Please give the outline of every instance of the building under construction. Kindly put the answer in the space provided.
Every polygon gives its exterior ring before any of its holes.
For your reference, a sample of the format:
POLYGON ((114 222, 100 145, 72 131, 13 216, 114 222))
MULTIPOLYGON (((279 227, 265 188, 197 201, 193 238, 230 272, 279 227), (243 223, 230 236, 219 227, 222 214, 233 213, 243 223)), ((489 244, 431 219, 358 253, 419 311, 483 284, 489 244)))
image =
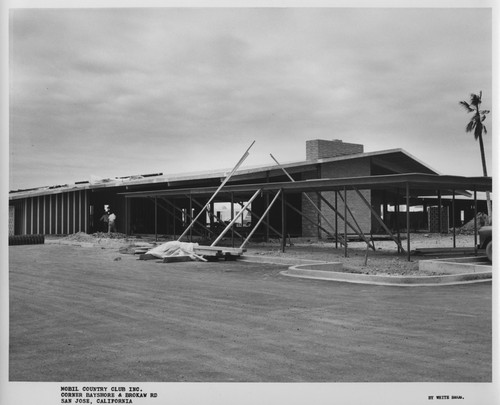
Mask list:
POLYGON ((229 179, 227 171, 171 176, 164 173, 77 182, 73 184, 12 191, 9 195, 9 234, 70 234, 78 232, 92 233, 106 230, 100 218, 106 205, 112 207, 117 217, 117 231, 126 234, 168 235, 176 238, 183 234, 187 238, 199 237, 216 240, 230 223, 231 237, 262 239, 295 237, 326 238, 342 242, 347 237, 365 239, 376 234, 388 235, 398 241, 395 236, 401 230, 412 231, 445 232, 475 217, 477 212, 486 212, 486 203, 477 199, 477 192, 492 191, 492 177, 466 177, 441 175, 402 149, 365 152, 362 145, 335 140, 311 140, 306 142, 306 160, 298 162, 235 170, 229 179), (222 206, 229 210, 229 215, 224 215, 217 209, 222 206))

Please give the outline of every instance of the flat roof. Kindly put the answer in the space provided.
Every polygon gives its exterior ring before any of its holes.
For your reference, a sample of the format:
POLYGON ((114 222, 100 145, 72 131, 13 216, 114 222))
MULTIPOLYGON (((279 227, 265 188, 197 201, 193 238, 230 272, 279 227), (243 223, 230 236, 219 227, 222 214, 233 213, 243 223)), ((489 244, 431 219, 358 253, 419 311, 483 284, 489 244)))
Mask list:
MULTIPOLYGON (((238 170, 232 177, 229 182, 259 179, 263 173, 269 173, 271 177, 275 175, 282 175, 281 167, 292 173, 314 170, 318 164, 322 164, 341 161, 370 158, 375 165, 397 172, 403 170, 422 173, 436 174, 438 173, 402 149, 387 150, 346 155, 320 159, 284 163, 280 166, 272 165, 249 167, 238 170)), ((225 178, 231 169, 165 175, 162 173, 102 179, 98 181, 84 181, 68 184, 10 191, 9 200, 48 195, 81 190, 90 190, 107 188, 144 186, 150 184, 165 184, 169 187, 180 186, 189 182, 200 180, 211 180, 221 178, 225 178)))
MULTIPOLYGON (((399 194, 405 194, 407 185, 410 190, 410 194, 414 196, 435 195, 437 190, 451 194, 454 190, 458 193, 465 193, 465 190, 476 191, 492 191, 492 177, 467 177, 417 173, 404 174, 371 176, 304 180, 302 181, 272 182, 238 185, 227 185, 219 192, 223 193, 250 194, 257 190, 268 191, 275 191, 282 190, 286 193, 340 191, 345 189, 382 189, 394 192, 399 190, 399 194)), ((177 197, 189 195, 213 195, 218 187, 207 187, 185 188, 118 193, 128 198, 160 197, 177 197)))

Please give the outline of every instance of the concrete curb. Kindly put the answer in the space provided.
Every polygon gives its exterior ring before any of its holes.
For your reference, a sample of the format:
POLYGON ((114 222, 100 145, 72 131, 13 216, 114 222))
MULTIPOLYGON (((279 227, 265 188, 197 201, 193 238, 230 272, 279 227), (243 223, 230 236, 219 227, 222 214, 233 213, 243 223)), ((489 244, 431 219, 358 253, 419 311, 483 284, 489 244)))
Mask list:
POLYGON ((473 273, 492 272, 492 263, 484 256, 477 257, 473 256, 474 257, 454 258, 423 260, 419 261, 419 270, 428 271, 441 272, 451 274, 463 274, 464 272, 473 273))
MULTIPOLYGON (((327 270, 320 270, 325 267, 325 263, 314 265, 315 264, 296 265, 279 273, 286 276, 322 280, 366 284, 393 286, 415 287, 428 286, 439 286, 474 283, 492 281, 492 271, 459 274, 432 276, 397 276, 371 275, 342 272, 327 270), (311 267, 320 267, 320 269, 315 269, 311 267)), ((337 263, 328 263, 329 266, 337 263)))

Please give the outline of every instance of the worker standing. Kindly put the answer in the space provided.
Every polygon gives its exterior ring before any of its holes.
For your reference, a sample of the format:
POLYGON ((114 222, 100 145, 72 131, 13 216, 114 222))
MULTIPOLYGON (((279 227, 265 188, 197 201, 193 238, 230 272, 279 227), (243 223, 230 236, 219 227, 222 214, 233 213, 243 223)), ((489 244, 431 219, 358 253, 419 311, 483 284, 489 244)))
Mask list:
POLYGON ((108 233, 115 232, 117 232, 116 227, 116 216, 112 210, 110 209, 109 208, 108 223, 108 233))

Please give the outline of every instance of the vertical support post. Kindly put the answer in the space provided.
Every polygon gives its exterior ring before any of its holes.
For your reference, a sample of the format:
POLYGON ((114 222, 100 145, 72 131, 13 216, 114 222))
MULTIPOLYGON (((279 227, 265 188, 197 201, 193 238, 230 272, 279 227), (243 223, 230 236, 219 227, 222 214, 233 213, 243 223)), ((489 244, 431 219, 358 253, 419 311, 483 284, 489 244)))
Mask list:
POLYGON ((455 190, 453 190, 452 199, 452 219, 453 237, 453 248, 456 248, 456 235, 455 216, 455 190))
POLYGON ((189 227, 189 241, 192 242, 192 229, 194 225, 193 209, 192 204, 192 196, 190 193, 189 202, 189 218, 191 218, 191 224, 189 227))
MULTIPOLYGON (((85 233, 88 233, 89 231, 89 206, 90 208, 88 201, 88 190, 85 190, 84 193, 84 206, 85 214, 84 221, 85 233)), ((127 200, 128 199, 125 199, 125 205, 127 200)))
POLYGON ((76 233, 76 197, 77 193, 76 191, 72 193, 73 197, 73 233, 76 233))
POLYGON ((317 204, 316 204, 318 209, 316 217, 317 229, 317 236, 318 240, 322 239, 321 231, 322 225, 321 218, 322 220, 321 203, 321 193, 319 192, 316 193, 317 200, 317 204))
MULTIPOLYGON (((52 234, 52 199, 53 195, 49 195, 49 234, 52 234)), ((86 232, 87 232, 86 228, 85 231, 86 232)))
POLYGON ((79 230, 81 233, 82 229, 82 193, 83 191, 81 190, 78 192, 79 196, 79 230))
POLYGON ((70 233, 70 198, 70 193, 66 193, 67 200, 66 203, 67 212, 66 213, 67 222, 66 227, 68 236, 70 233))
MULTIPOLYGON (((165 218, 166 234, 169 235, 170 235, 171 228, 170 224, 170 220, 169 216, 170 212, 169 212, 166 210, 165 209, 166 213, 165 218)), ((164 197, 163 199, 168 205, 168 202, 164 197)))
POLYGON ((58 197, 60 197, 56 194, 52 197, 54 197, 54 202, 53 200, 54 208, 54 214, 53 218, 54 224, 54 234, 58 234, 58 229, 59 219, 58 221, 59 210, 58 197))
POLYGON ((441 190, 438 190, 438 233, 441 234, 442 232, 442 205, 441 194, 441 190))
POLYGON ((27 234, 33 234, 34 218, 33 209, 34 201, 34 197, 30 197, 29 200, 29 215, 28 223, 27 234))
POLYGON ((398 243, 398 254, 402 253, 401 252, 401 240, 400 235, 399 216, 400 211, 399 202, 399 188, 396 189, 395 202, 395 206, 396 228, 398 243))
POLYGON ((125 197, 125 233, 128 237, 129 235, 129 198, 125 197))
MULTIPOLYGON (((265 234, 265 242, 268 243, 270 238, 269 212, 266 215, 265 223, 266 227, 265 234)), ((265 201, 266 207, 269 206, 269 192, 266 192, 266 199, 265 201)), ((268 170, 266 173, 266 183, 269 183, 270 181, 270 173, 268 170)))
POLYGON ((388 212, 387 205, 387 194, 385 189, 383 192, 383 209, 382 213, 383 217, 383 221, 386 225, 387 223, 388 212))
POLYGON ((154 223, 155 231, 155 241, 158 241, 157 225, 158 221, 157 214, 157 198, 155 195, 154 200, 155 208, 154 212, 155 218, 155 225, 154 223))
POLYGON ((336 189, 335 194, 335 248, 338 249, 338 192, 336 189))
POLYGON ((282 238, 281 242, 282 244, 282 250, 283 254, 285 252, 286 244, 286 196, 282 188, 280 190, 282 205, 282 230, 281 228, 282 238))
MULTIPOLYGON (((265 219, 266 225, 265 238, 265 242, 268 243, 269 241, 270 232, 269 225, 269 211, 267 211, 266 214, 265 219)), ((269 207, 270 202, 269 199, 269 192, 266 191, 265 194, 265 203, 266 207, 269 207)))
POLYGON ((408 261, 411 261, 410 244, 410 190, 409 183, 406 183, 406 217, 407 237, 407 257, 408 261))
POLYGON ((477 235, 478 237, 477 230, 478 232, 477 225, 477 192, 475 188, 474 191, 474 251, 476 256, 477 254, 477 235))
POLYGON ((43 196, 43 226, 42 230, 43 234, 46 234, 46 196, 43 196))
MULTIPOLYGON (((235 193, 231 192, 231 223, 234 219, 234 194, 235 193)), ((231 227, 231 237, 232 247, 234 248, 235 245, 234 240, 234 229, 235 228, 231 227)))
POLYGON ((209 211, 210 209, 209 214, 210 228, 212 231, 215 223, 214 224, 215 209, 213 200, 210 204, 209 211))
POLYGON ((172 216, 173 224, 173 239, 176 239, 176 220, 175 216, 176 208, 175 200, 174 198, 172 202, 173 210, 173 218, 172 216))
POLYGON ((347 190, 345 186, 344 187, 344 256, 347 257, 348 255, 348 250, 347 252, 348 247, 347 230, 347 190))

